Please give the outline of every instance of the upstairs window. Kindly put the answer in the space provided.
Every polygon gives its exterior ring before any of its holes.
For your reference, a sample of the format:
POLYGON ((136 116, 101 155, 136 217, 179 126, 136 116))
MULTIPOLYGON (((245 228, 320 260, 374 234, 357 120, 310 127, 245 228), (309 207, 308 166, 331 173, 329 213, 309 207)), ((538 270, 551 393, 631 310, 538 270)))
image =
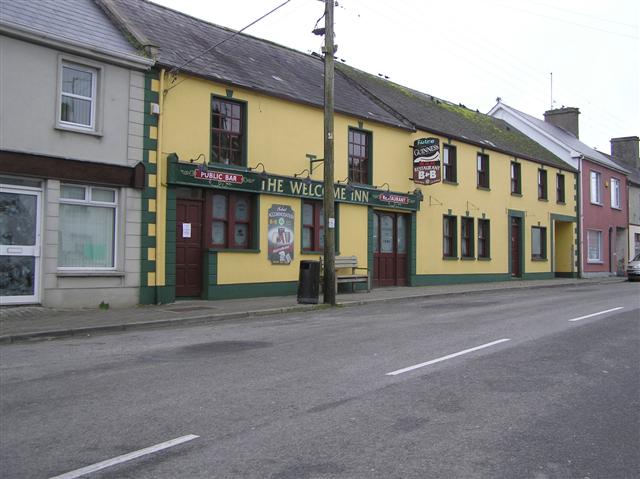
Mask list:
POLYGON ((443 180, 445 181, 454 183, 457 182, 457 152, 455 147, 451 145, 444 145, 443 154, 443 180))
POLYGON ((521 166, 519 163, 513 162, 511 164, 511 194, 522 194, 521 185, 521 166))
POLYGON ((482 188, 490 188, 489 173, 489 156, 482 153, 477 153, 477 187, 482 188))
POLYGON ((360 130, 353 129, 349 129, 348 136, 348 177, 350 182, 364 184, 370 184, 371 140, 371 134, 360 130))
POLYGON ((548 195, 547 180, 547 171, 539 168, 538 173, 538 200, 547 200, 548 195))
POLYGON ((602 204, 601 187, 602 182, 600 173, 595 171, 590 171, 590 199, 591 203, 600 205, 602 204))
POLYGON ((613 208, 620 209, 621 207, 620 182, 620 180, 615 178, 611 178, 611 207, 613 208))
POLYGON ((60 115, 59 120, 61 125, 82 129, 95 130, 96 91, 97 77, 97 70, 90 68, 70 63, 62 63, 61 69, 60 108, 60 115))
POLYGON ((211 116, 211 162, 241 166, 245 164, 244 140, 245 128, 245 105, 239 102, 229 100, 216 97, 212 97, 211 116))
POLYGON ((559 203, 565 203, 565 178, 563 174, 558 173, 556 176, 556 201, 559 203))

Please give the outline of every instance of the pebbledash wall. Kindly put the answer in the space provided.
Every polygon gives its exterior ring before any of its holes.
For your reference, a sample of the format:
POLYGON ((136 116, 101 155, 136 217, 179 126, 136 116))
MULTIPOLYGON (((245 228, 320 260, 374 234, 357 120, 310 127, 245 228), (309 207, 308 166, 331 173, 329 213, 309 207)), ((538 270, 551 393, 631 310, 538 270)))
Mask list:
MULTIPOLYGON (((335 119, 335 169, 337 204, 337 254, 357 256, 359 264, 373 272, 381 267, 379 256, 381 221, 392 221, 395 229, 402 222, 406 247, 399 256, 403 262, 405 285, 420 285, 478 281, 498 281, 513 278, 510 222, 516 217, 520 225, 518 279, 546 278, 577 275, 577 250, 576 175, 572 172, 433 133, 400 128, 337 113, 335 119), (458 165, 458 181, 419 186, 412 181, 412 157, 410 148, 414 140, 425 137, 438 138, 440 145, 456 146, 458 165), (367 133, 372 143, 370 185, 346 185, 349 129, 367 133), (456 217, 455 251, 446 258, 443 254, 443 217, 456 217), (476 234, 479 220, 490 220, 490 255, 478 258, 476 234), (476 158, 479 153, 490 156, 489 188, 476 187, 476 158), (473 253, 461 255, 461 222, 466 218, 473 226, 473 253), (522 192, 516 196, 510 193, 510 163, 521 164, 522 192), (543 254, 535 258, 531 249, 532 227, 544 231, 543 254), (539 170, 547 171, 548 199, 538 199, 537 179, 539 170), (565 201, 557 201, 554 188, 556 174, 565 175, 565 201)), ((146 74, 145 87, 144 162, 147 174, 142 199, 141 304, 170 302, 176 298, 176 268, 185 266, 176 262, 176 237, 191 234, 177 219, 177 204, 183 199, 203 199, 203 208, 213 192, 252 192, 256 214, 251 224, 254 241, 250 248, 239 250, 215 248, 203 243, 199 259, 203 283, 198 297, 208 299, 292 294, 296 291, 300 260, 317 260, 321 252, 301 249, 303 204, 305 200, 322 200, 322 165, 309 160, 322 157, 322 109, 293 102, 183 74, 172 83, 179 87, 166 89, 166 73, 155 71, 146 74), (211 162, 211 97, 227 98, 242 103, 246 109, 246 163, 240 168, 211 162), (278 205, 293 212, 293 261, 275 265, 269 257, 269 210, 278 205)), ((204 238, 212 217, 203 215, 204 238)), ((399 248, 398 228, 392 239, 399 248)))

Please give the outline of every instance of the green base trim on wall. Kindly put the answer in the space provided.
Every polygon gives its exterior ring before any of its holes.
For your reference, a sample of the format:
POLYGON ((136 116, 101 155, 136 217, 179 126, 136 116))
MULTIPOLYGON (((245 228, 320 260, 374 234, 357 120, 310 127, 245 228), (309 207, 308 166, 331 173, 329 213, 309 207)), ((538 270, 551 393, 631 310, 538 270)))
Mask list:
POLYGON ((237 299, 255 297, 282 296, 288 296, 297 294, 298 284, 297 280, 287 282, 255 283, 221 285, 213 286, 206 288, 210 295, 207 300, 237 299))
POLYGON ((156 287, 152 286, 140 287, 140 304, 152 305, 153 304, 167 304, 175 302, 175 287, 165 286, 160 286, 156 287))
POLYGON ((552 279, 555 277, 553 272, 543 272, 541 273, 524 273, 522 279, 525 280, 533 280, 552 279))
POLYGON ((411 278, 411 285, 416 286, 444 285, 451 284, 458 284, 482 282, 493 282, 508 281, 512 279, 508 273, 489 273, 485 274, 461 274, 457 275, 453 274, 417 275, 411 278))
POLYGON ((555 277, 560 278, 571 278, 576 279, 579 277, 578 276, 577 272, 556 272, 555 275, 555 277))

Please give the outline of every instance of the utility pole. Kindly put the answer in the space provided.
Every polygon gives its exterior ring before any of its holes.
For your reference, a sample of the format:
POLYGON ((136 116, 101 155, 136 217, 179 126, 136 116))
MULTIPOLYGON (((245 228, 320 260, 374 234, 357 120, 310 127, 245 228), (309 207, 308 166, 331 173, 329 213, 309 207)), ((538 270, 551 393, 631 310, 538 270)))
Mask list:
POLYGON ((324 304, 336 305, 335 260, 335 208, 334 185, 334 39, 333 24, 334 0, 325 0, 325 31, 324 58, 324 199, 323 203, 324 218, 324 304))

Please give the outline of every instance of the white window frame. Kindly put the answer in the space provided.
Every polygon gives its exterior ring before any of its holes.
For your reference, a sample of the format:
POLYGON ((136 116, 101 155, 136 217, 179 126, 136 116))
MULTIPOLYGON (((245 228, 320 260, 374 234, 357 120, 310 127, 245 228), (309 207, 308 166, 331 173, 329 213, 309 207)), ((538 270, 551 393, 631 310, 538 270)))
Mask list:
MULTIPOLYGON (((55 107, 56 116, 54 120, 54 127, 59 130, 69 131, 103 137, 102 126, 102 105, 104 104, 103 93, 103 83, 104 69, 103 65, 97 62, 67 54, 58 54, 57 75, 57 89, 55 97, 56 106, 55 107), (63 68, 67 66, 92 73, 92 85, 91 126, 61 120, 62 114, 62 96, 63 68)), ((67 96, 73 97, 75 96, 64 93, 67 96)), ((87 99, 87 97, 77 97, 87 99)))
POLYGON ((611 192, 610 190, 611 200, 611 207, 615 209, 621 209, 621 196, 620 189, 621 183, 620 179, 616 178, 611 178, 610 182, 611 186, 611 192))
POLYGON ((602 254, 603 244, 603 235, 602 231, 598 230, 587 230, 587 262, 593 264, 602 264, 603 262, 602 254), (592 234, 595 234, 598 239, 598 258, 591 257, 591 246, 592 234))
POLYGON ((113 271, 117 269, 118 259, 119 217, 119 191, 115 188, 106 187, 95 185, 86 185, 71 183, 60 183, 60 191, 62 191, 62 187, 68 185, 74 187, 80 187, 85 189, 85 200, 79 200, 59 197, 59 204, 85 205, 87 206, 109 208, 114 209, 113 255, 113 262, 112 266, 106 267, 90 266, 92 267, 70 266, 58 266, 58 271, 113 271), (92 200, 92 189, 110 190, 114 192, 114 202, 104 202, 92 200))
POLYGON ((602 205, 602 174, 599 172, 591 170, 590 173, 590 200, 592 204, 602 205))

